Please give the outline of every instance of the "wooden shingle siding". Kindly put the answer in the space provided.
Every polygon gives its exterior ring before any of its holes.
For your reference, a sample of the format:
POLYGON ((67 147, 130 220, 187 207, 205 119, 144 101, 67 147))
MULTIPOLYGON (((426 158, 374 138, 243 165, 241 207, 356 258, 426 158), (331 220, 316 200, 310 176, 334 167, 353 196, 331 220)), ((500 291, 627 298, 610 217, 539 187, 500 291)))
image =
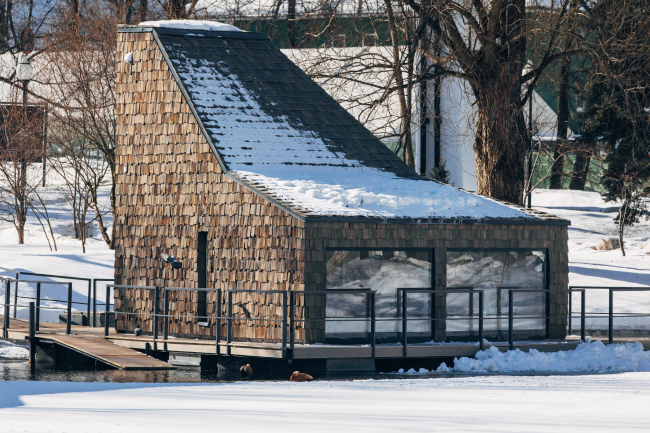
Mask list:
MULTIPOLYGON (((208 286, 222 289, 289 290, 304 290, 304 223, 256 195, 224 175, 150 33, 118 33, 118 53, 133 53, 134 65, 121 61, 118 65, 117 92, 117 161, 115 233, 116 247, 115 284, 196 288, 198 280, 196 263, 198 231, 208 231, 208 286), (159 258, 161 253, 173 254, 183 265, 182 269, 174 270, 159 258)), ((235 314, 253 317, 280 318, 281 297, 237 294, 233 301, 235 314)), ((128 289, 115 291, 115 311, 145 313, 153 311, 153 291, 128 289)), ((278 340, 281 336, 278 322, 249 322, 234 323, 233 334, 236 338, 278 340)), ((197 314, 197 291, 179 292, 169 294, 170 314, 188 315, 197 314)), ((183 318, 170 321, 169 330, 172 334, 214 337, 213 319, 206 328, 196 326, 196 320, 183 318)), ((152 332, 153 322, 148 316, 128 316, 117 314, 117 329, 130 332, 139 322, 145 332, 152 332)), ((207 297, 207 315, 215 316, 215 295, 210 292, 207 297)), ((158 304, 162 313, 162 291, 158 304)), ((297 314, 302 315, 302 307, 298 304, 297 314)), ((225 336, 225 324, 220 332, 225 336)))

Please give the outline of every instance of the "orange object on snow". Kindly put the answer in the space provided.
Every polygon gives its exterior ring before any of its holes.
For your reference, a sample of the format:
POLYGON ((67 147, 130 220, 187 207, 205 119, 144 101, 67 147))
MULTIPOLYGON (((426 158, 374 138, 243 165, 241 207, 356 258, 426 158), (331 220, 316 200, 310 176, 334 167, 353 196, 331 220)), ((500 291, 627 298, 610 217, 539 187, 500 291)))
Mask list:
POLYGON ((312 381, 313 377, 307 374, 299 372, 300 371, 294 371, 290 378, 290 381, 297 382, 305 382, 312 381))
POLYGON ((243 377, 251 377, 253 374, 253 370, 249 363, 240 368, 240 375, 243 377))

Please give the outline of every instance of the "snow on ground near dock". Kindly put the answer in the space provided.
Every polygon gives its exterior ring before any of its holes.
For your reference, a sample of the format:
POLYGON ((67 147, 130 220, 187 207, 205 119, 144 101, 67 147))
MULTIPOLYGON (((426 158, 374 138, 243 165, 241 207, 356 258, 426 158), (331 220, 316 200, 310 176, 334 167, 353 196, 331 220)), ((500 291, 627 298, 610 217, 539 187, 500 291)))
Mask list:
MULTIPOLYGON (((650 222, 644 221, 628 230, 626 241, 627 257, 622 257, 620 249, 609 251, 597 251, 592 249, 603 236, 616 236, 616 226, 613 220, 616 207, 615 203, 605 203, 597 192, 539 190, 534 192, 532 200, 534 207, 570 220, 569 237, 570 284, 596 286, 635 286, 650 285, 650 229, 650 222)), ((28 233, 26 245, 18 245, 14 227, 0 221, 0 266, 35 272, 80 276, 90 278, 113 278, 114 254, 101 239, 98 232, 93 239, 88 240, 87 253, 83 254, 80 242, 71 237, 71 216, 67 211, 63 194, 50 187, 45 193, 57 240, 59 252, 51 252, 38 222, 32 216, 28 220, 28 233)), ((650 293, 619 293, 615 293, 615 313, 650 313, 650 293)), ((607 313, 608 291, 590 291, 587 297, 588 313, 607 313)), ((616 328, 650 329, 650 317, 635 318, 615 318, 616 328)), ((65 299, 64 286, 51 286, 43 289, 45 296, 55 299, 65 299)), ((75 301, 84 302, 87 295, 87 285, 83 282, 74 283, 75 301)), ((587 329, 607 329, 607 319, 587 319, 587 329)), ((44 319, 58 321, 59 310, 51 310, 44 319)), ((107 186, 100 191, 103 202, 107 204, 109 190, 107 186)), ((48 184, 56 186, 59 181, 54 173, 48 176, 48 184)), ((579 311, 579 297, 576 293, 574 297, 574 311, 579 311)), ((18 311, 21 317, 27 318, 27 308, 18 311)), ((0 286, 0 303, 4 300, 4 289, 0 286)), ((579 320, 574 318, 574 329, 579 328, 579 320)), ((27 294, 34 292, 34 287, 25 288, 27 294)), ((51 302, 52 306, 64 305, 51 302)), ((12 275, 0 271, 0 275, 12 275)), ((101 285, 98 293, 104 293, 101 285)), ((76 308, 84 310, 83 305, 76 308)))
MULTIPOLYGON (((552 352, 540 352, 534 348, 525 353, 518 349, 501 352, 494 346, 477 353, 474 358, 463 357, 454 359, 453 366, 449 367, 444 363, 434 372, 442 373, 547 373, 597 372, 601 373, 612 372, 650 372, 650 351, 644 351, 643 345, 638 342, 632 343, 605 345, 599 340, 593 342, 589 341, 579 344, 575 350, 552 352)), ((400 369, 396 374, 429 374, 428 370, 422 368, 417 371, 413 369, 406 371, 400 369)))
POLYGON ((29 356, 29 351, 25 346, 17 345, 7 341, 0 340, 0 360, 5 359, 27 359, 29 356))
POLYGON ((332 381, 304 383, 278 382, 247 382, 197 385, 29 382, 0 382, 0 423, 2 431, 25 432, 118 432, 123 433, 197 431, 252 432, 433 432, 536 432, 563 431, 580 432, 647 431, 647 408, 650 404, 650 373, 625 373, 604 375, 527 377, 520 376, 462 377, 427 379, 332 381))

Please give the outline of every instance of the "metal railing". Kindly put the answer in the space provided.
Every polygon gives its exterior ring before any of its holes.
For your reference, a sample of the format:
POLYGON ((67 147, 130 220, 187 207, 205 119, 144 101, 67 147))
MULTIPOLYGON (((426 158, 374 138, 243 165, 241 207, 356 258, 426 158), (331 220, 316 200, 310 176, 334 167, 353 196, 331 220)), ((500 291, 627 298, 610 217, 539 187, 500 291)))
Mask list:
MULTIPOLYGON (((88 286, 87 297, 87 309, 86 309, 88 320, 90 323, 91 303, 91 293, 92 279, 79 277, 74 277, 52 274, 36 273, 24 271, 20 271, 19 275, 25 275, 41 277, 52 278, 58 278, 62 279, 79 281, 83 281, 87 282, 88 286)), ((32 280, 21 280, 27 283, 31 283, 32 280)), ((16 293, 19 291, 16 287, 16 293)))
POLYGON ((17 296, 17 287, 19 280, 11 278, 0 277, 0 281, 5 283, 4 321, 3 326, 3 338, 7 338, 10 316, 10 304, 7 300, 11 298, 11 282, 15 282, 15 294, 14 313, 13 317, 16 318, 17 314, 17 299, 34 299, 36 308, 35 321, 35 327, 36 331, 40 331, 40 309, 47 309, 59 311, 63 309, 59 307, 41 307, 41 285, 45 284, 62 285, 67 286, 67 300, 51 299, 47 299, 48 301, 59 302, 66 302, 66 311, 67 316, 66 323, 66 334, 71 334, 72 310, 72 304, 85 304, 72 301, 72 283, 47 281, 48 280, 29 280, 29 283, 36 284, 36 291, 35 296, 17 296))
MULTIPOLYGON (((602 286, 570 286, 569 289, 571 292, 578 291, 582 291, 581 306, 583 313, 581 317, 581 336, 584 341, 584 325, 585 318, 603 318, 606 314, 608 321, 608 342, 613 344, 614 330, 614 317, 650 317, 650 313, 614 313, 614 292, 650 292, 650 287, 646 286, 642 287, 630 287, 616 286, 612 287, 602 286), (585 304, 585 290, 608 290, 608 313, 603 313, 594 312, 584 315, 585 304)), ((568 319, 569 319, 568 332, 571 336, 573 330, 572 327, 573 307, 572 296, 569 296, 569 303, 568 319)))
MULTIPOLYGON (((38 273, 26 271, 21 271, 0 266, 0 270, 13 273, 15 282, 14 299, 14 312, 13 317, 17 318, 18 299, 20 299, 18 287, 19 282, 29 284, 39 282, 42 284, 67 284, 69 280, 78 281, 84 281, 88 283, 87 301, 83 303, 75 302, 73 303, 86 305, 86 310, 88 326, 96 327, 97 303, 97 282, 103 282, 114 281, 114 279, 109 279, 97 278, 95 279, 62 275, 52 274, 38 273), (61 282, 40 280, 42 281, 20 279, 21 275, 55 278, 67 280, 65 283, 61 282), (91 303, 92 305, 92 321, 91 318, 91 303)), ((10 298, 6 296, 5 301, 10 298)), ((37 315, 39 314, 37 306, 37 315)))
MULTIPOLYGON (((154 318, 153 328, 154 340, 158 338, 158 322, 157 317, 159 316, 158 303, 160 287, 156 286, 119 285, 114 285, 110 284, 106 286, 105 317, 104 335, 106 339, 109 335, 109 327, 110 297, 110 289, 125 289, 148 290, 154 290, 154 306, 153 313, 135 313, 119 312, 119 314, 126 314, 140 316, 150 316, 154 318)), ((117 316, 114 318, 117 324, 117 316)), ((114 310, 116 316, 118 312, 114 310)))
MULTIPOLYGON (((114 311, 117 324, 117 315, 136 316, 145 316, 153 318, 152 331, 155 346, 159 336, 159 321, 163 318, 163 342, 169 339, 169 319, 180 319, 213 320, 215 328, 215 353, 220 355, 221 329, 224 320, 226 327, 225 338, 226 354, 230 356, 233 339, 233 323, 244 321, 275 323, 281 332, 280 342, 283 358, 292 358, 296 342, 296 331, 301 323, 304 331, 308 322, 318 322, 319 326, 330 321, 360 321, 369 324, 369 331, 365 331, 372 358, 376 356, 377 336, 377 322, 397 321, 401 328, 398 332, 403 356, 408 356, 410 321, 430 321, 432 338, 437 329, 436 324, 441 321, 463 320, 478 321, 478 346, 483 349, 485 320, 501 320, 503 315, 485 315, 485 290, 471 287, 436 290, 424 288, 401 288, 397 290, 399 298, 397 315, 376 317, 376 292, 368 289, 357 289, 314 291, 247 290, 241 289, 225 290, 225 304, 222 290, 210 288, 186 288, 106 284, 104 336, 109 337, 109 315, 111 304, 111 290, 129 289, 152 290, 154 299, 152 312, 136 312, 114 311), (326 310, 327 296, 360 295, 366 298, 366 317, 324 317, 314 318, 296 317, 297 296, 303 297, 303 307, 306 303, 304 297, 311 296, 325 296, 325 303, 319 304, 326 310), (184 314, 169 314, 169 293, 175 291, 215 291, 215 312, 213 316, 184 314), (255 317, 233 314, 233 296, 239 293, 279 296, 281 314, 267 317, 255 317), (455 293, 467 293, 470 297, 470 309, 467 315, 460 314, 436 316, 436 297, 455 293), (427 294, 431 296, 431 312, 427 315, 409 316, 409 297, 417 294, 427 294), (478 319, 475 313, 474 296, 478 297, 478 319), (162 315, 159 306, 162 294, 163 308, 162 315)), ((508 341, 510 349, 514 347, 515 320, 532 319, 545 319, 548 338, 550 319, 566 319, 567 315, 516 314, 514 296, 518 293, 539 292, 547 294, 556 293, 571 294, 578 291, 581 295, 581 340, 585 339, 585 291, 588 287, 572 287, 568 290, 500 288, 508 292, 508 341)), ((37 296, 25 298, 35 299, 35 330, 38 331, 39 316, 40 305, 40 284, 53 284, 68 285, 67 309, 68 313, 66 332, 70 333, 72 308, 72 282, 28 281, 37 284, 37 296)), ((5 283, 5 334, 8 327, 7 323, 11 292, 11 283, 17 279, 0 277, 5 283)), ((650 290, 650 288, 608 288, 610 292, 610 332, 613 326, 613 291, 631 291, 650 290)), ((96 286, 94 282, 93 291, 96 296, 96 286)), ((569 319, 573 313, 570 308, 569 319)))

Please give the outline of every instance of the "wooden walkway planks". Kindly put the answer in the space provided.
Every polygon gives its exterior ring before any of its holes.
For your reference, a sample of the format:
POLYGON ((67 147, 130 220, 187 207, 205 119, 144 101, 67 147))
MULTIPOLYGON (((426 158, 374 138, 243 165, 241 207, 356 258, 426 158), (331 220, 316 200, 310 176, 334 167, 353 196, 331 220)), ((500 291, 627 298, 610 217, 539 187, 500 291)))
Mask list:
POLYGON ((101 337, 85 335, 37 334, 38 338, 54 342, 54 343, 83 354, 96 360, 117 368, 127 370, 162 370, 175 369, 176 367, 129 348, 121 346, 101 337))

